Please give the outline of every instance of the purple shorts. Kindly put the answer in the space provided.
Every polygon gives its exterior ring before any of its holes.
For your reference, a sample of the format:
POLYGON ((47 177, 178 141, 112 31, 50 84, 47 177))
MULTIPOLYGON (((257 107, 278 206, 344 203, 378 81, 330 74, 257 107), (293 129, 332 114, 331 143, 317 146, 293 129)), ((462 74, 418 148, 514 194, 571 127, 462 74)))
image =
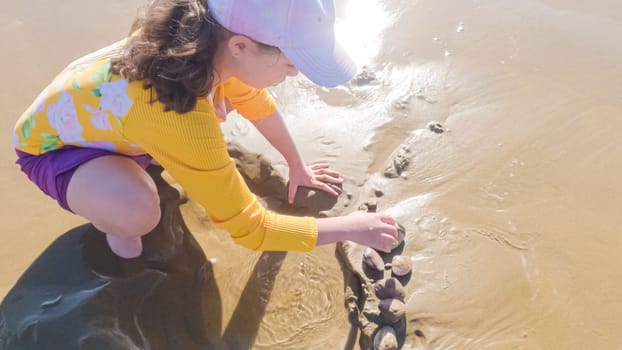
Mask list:
MULTIPOLYGON (((99 149, 68 146, 39 155, 33 155, 17 150, 16 151, 18 159, 16 163, 20 165, 21 169, 29 178, 33 182, 45 193, 57 201, 61 207, 71 212, 67 202, 66 195, 67 188, 72 176, 78 167, 86 162, 99 157, 111 155, 126 156, 121 154, 99 149)), ((140 166, 144 169, 149 165, 152 159, 148 154, 136 156, 127 156, 135 161, 140 166)))

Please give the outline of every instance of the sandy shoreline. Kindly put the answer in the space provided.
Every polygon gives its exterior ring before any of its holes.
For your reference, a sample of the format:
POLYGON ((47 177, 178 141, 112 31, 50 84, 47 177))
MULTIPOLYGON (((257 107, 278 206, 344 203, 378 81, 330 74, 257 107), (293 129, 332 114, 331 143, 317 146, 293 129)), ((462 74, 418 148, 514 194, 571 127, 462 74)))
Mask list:
MULTIPOLYGON (((329 91, 311 86, 299 78, 273 90, 306 160, 329 162, 346 176, 345 190, 352 194, 349 204, 341 197, 333 212, 348 212, 366 200, 370 190, 382 187, 384 194, 378 201, 378 210, 391 212, 412 232, 404 252, 412 256, 415 271, 409 284, 407 349, 589 349, 617 349, 622 342, 622 296, 622 269, 619 265, 620 229, 622 147, 616 136, 622 124, 621 69, 622 4, 610 0, 591 3, 557 0, 460 2, 425 0, 359 1, 345 0, 338 3, 347 23, 350 15, 367 16, 367 21, 349 19, 367 38, 350 37, 350 43, 372 78, 329 91), (391 154, 404 145, 410 149, 410 165, 401 178, 387 179, 381 174, 391 154), (427 123, 438 122, 447 130, 442 135, 428 132, 427 123)), ((10 0, 0 18, 4 86, 0 94, 5 111, 0 125, 8 140, 0 151, 0 191, 3 195, 0 296, 4 296, 24 270, 57 235, 84 222, 81 218, 65 213, 30 184, 14 165, 8 138, 13 122, 55 73, 75 57, 109 43, 125 34, 139 1, 72 1, 56 4, 10 0)), ((268 349, 276 345, 304 349, 319 343, 343 348, 348 326, 343 305, 343 279, 331 247, 324 247, 311 254, 288 254, 276 279, 265 317, 261 319, 254 349, 268 349)), ((239 297, 259 256, 231 244, 226 234, 209 227, 200 209, 188 204, 183 213, 214 266, 223 301, 223 316, 230 317, 240 302, 239 297)), ((246 122, 233 117, 225 127, 227 135, 280 162, 246 122)))

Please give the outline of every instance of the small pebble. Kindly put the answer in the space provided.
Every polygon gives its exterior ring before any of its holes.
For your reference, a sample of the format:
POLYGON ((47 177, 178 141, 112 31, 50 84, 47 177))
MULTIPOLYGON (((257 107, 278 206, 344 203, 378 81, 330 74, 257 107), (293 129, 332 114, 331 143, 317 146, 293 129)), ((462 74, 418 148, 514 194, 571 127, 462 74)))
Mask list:
POLYGON ((437 122, 431 122, 427 125, 429 130, 435 133, 440 134, 444 132, 445 131, 442 125, 443 124, 441 124, 437 122))
POLYGON ((389 299, 394 298, 403 301, 405 300, 405 291, 403 286, 400 281, 393 277, 384 279, 377 281, 374 287, 376 295, 379 299, 389 299))
POLYGON ((398 175, 401 175, 404 170, 406 169, 409 164, 409 160, 403 155, 399 155, 394 158, 393 162, 393 166, 394 166, 398 175))
POLYGON ((378 81, 374 72, 372 71, 367 70, 363 70, 352 79, 351 82, 357 85, 366 85, 371 84, 378 83, 378 81))
POLYGON ((389 326, 385 326, 379 330, 374 337, 373 346, 374 350, 394 350, 398 349, 398 343, 396 333, 394 329, 389 326))
POLYGON ((406 232, 405 227, 398 223, 396 223, 397 229, 397 238, 396 236, 397 241, 395 244, 391 245, 390 249, 393 250, 396 248, 404 241, 406 232))
POLYGON ((405 303, 397 299, 382 299, 379 303, 380 314, 384 321, 388 323, 395 323, 399 321, 404 315, 406 311, 406 307, 405 303))

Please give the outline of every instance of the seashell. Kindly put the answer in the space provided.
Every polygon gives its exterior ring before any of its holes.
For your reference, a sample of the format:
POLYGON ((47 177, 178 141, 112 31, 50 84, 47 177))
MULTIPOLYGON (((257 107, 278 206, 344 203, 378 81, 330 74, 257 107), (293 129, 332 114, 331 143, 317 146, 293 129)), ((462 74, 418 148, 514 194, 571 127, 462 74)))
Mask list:
POLYGON ((378 331, 374 337, 373 346, 373 350, 398 350, 398 343, 396 333, 394 329, 389 326, 385 326, 378 331))
POLYGON ((397 242, 389 247, 391 248, 389 249, 393 250, 399 246, 404 241, 406 232, 405 227, 398 223, 396 223, 397 229, 397 238, 396 236, 397 242))
POLYGON ((408 274, 412 271, 412 265, 410 257, 397 255, 392 258, 392 262, 389 264, 391 267, 393 274, 397 276, 404 276, 408 274))
POLYGON ((403 286, 400 281, 393 277, 384 279, 377 281, 374 287, 375 291, 377 297, 381 299, 389 299, 394 298, 403 301, 405 300, 405 291, 403 286))
POLYGON ((382 299, 379 303, 378 308, 379 306, 380 313, 383 320, 389 323, 395 323, 399 321, 404 315, 406 311, 406 307, 405 303, 397 299, 382 299))
POLYGON ((385 266, 384 262, 382 258, 377 251, 367 246, 363 253, 363 262, 369 267, 375 270, 380 271, 385 271, 385 266))

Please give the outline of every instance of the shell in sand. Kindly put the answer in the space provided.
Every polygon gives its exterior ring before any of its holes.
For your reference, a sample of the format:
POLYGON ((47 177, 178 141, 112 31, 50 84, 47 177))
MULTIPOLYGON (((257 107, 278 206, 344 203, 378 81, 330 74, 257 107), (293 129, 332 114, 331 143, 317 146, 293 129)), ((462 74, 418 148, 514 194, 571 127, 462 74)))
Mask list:
POLYGON ((392 261, 390 265, 392 270, 392 273, 397 276, 404 276, 408 274, 412 271, 412 263, 410 257, 406 256, 397 255, 392 258, 392 261))

